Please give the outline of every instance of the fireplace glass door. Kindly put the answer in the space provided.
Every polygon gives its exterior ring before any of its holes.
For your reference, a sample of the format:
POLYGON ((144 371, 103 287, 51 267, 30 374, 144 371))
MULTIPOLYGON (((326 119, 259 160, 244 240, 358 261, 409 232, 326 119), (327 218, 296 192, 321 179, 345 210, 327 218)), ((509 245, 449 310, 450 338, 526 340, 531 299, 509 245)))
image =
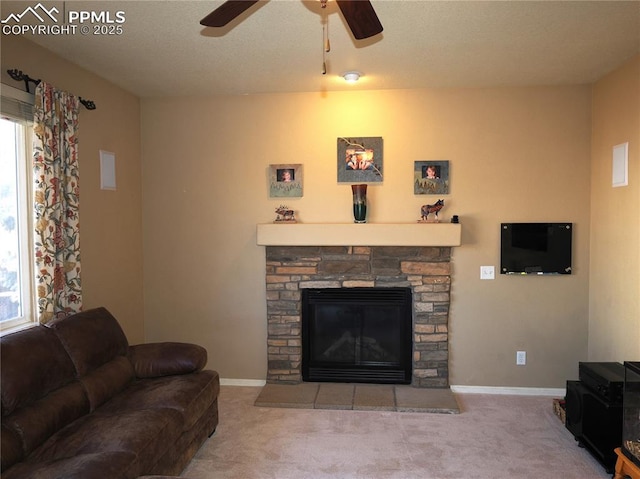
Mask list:
POLYGON ((302 376, 304 381, 353 382, 407 384, 411 382, 412 348, 412 301, 410 288, 338 288, 334 289, 305 289, 302 293, 302 376))

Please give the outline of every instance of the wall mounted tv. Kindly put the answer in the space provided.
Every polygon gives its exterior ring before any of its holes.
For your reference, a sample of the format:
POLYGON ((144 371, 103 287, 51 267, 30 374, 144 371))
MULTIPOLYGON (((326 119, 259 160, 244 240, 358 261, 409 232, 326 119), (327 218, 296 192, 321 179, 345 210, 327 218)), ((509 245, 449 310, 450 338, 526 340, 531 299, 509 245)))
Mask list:
POLYGON ((501 274, 529 274, 544 275, 571 274, 572 268, 572 223, 501 223, 501 274))

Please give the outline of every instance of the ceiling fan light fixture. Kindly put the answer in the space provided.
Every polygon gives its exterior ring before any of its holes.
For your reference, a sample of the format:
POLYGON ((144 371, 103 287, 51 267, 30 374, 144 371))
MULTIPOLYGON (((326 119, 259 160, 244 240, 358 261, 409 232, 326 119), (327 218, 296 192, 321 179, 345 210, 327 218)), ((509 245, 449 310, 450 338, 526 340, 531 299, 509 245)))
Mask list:
POLYGON ((362 74, 358 72, 354 71, 350 71, 343 74, 343 76, 344 80, 348 83, 353 83, 357 82, 360 78, 362 74))

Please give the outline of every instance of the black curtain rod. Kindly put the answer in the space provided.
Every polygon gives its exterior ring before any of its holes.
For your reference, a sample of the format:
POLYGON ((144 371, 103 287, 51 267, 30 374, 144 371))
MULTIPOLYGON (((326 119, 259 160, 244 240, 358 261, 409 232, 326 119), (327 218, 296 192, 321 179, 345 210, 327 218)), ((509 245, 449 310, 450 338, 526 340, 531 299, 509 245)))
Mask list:
MULTIPOLYGON (((23 73, 23 72, 16 69, 8 69, 7 72, 11 78, 17 81, 25 81, 25 88, 27 93, 30 93, 29 83, 33 83, 37 86, 41 81, 40 79, 34 79, 23 73)), ((90 100, 86 100, 80 97, 79 98, 80 103, 87 109, 90 110, 95 110, 96 106, 94 102, 90 100)))

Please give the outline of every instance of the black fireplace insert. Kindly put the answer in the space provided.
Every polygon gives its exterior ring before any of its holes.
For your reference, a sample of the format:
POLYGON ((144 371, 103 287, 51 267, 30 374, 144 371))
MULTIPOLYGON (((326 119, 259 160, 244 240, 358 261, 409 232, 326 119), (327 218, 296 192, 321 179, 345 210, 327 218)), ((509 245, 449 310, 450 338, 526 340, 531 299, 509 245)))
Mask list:
POLYGON ((344 382, 406 384, 411 383, 412 365, 412 289, 399 287, 377 288, 348 288, 302 289, 302 381, 317 382, 344 382))

